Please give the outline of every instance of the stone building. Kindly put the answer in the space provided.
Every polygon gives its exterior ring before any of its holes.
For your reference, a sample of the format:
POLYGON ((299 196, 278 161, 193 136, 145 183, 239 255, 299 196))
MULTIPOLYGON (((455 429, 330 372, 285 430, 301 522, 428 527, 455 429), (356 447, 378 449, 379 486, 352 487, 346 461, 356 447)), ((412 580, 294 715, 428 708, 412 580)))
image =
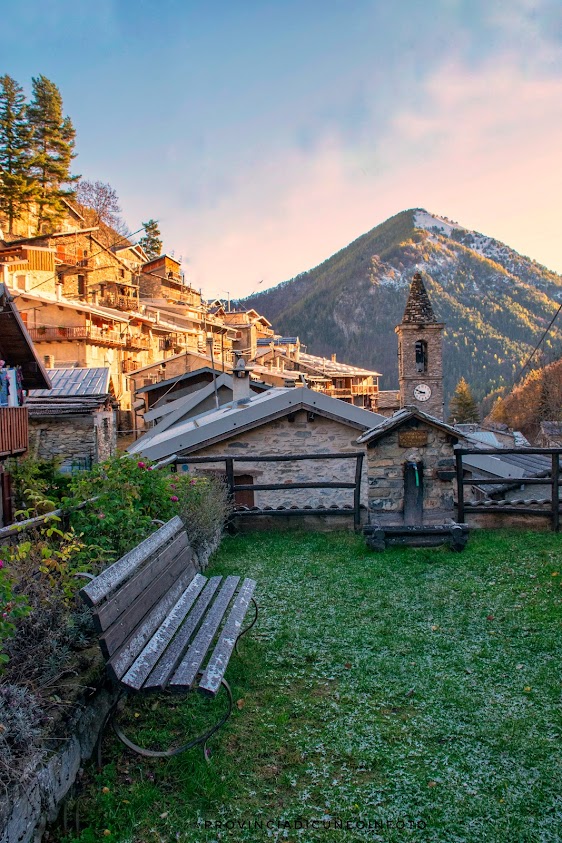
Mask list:
POLYGON ((443 378, 443 332, 445 325, 437 321, 420 273, 416 273, 413 278, 402 321, 395 329, 398 337, 400 407, 413 406, 438 419, 442 419, 444 407, 443 378))
POLYGON ((416 526, 448 523, 455 518, 454 500, 456 489, 456 477, 454 447, 464 437, 454 428, 414 408, 406 408, 359 437, 358 443, 367 446, 369 512, 373 521, 381 525, 395 525, 416 526))
POLYGON ((116 424, 115 399, 111 389, 109 368, 60 368, 48 370, 52 389, 31 389, 27 399, 29 418, 29 454, 37 459, 62 458, 61 469, 68 471, 90 468, 92 464, 106 459, 116 452, 117 431, 116 424))
MULTIPOLYGON (((174 455, 217 457, 217 462, 206 463, 203 470, 224 473, 224 457, 251 456, 276 456, 289 457, 299 454, 324 455, 364 452, 364 446, 357 445, 357 436, 384 419, 369 411, 303 387, 273 388, 260 395, 243 397, 220 408, 179 423, 155 435, 151 432, 129 447, 128 451, 157 461, 174 455)), ((234 466, 236 483, 259 484, 326 481, 331 482, 354 482, 355 460, 342 458, 293 462, 242 462, 234 466)), ((262 490, 252 492, 238 502, 259 507, 339 506, 353 503, 353 490, 340 488, 295 490, 287 488, 287 492, 262 490)), ((367 473, 364 465, 362 479, 362 505, 367 507, 367 473)), ((194 463, 189 469, 196 471, 202 468, 194 463)))

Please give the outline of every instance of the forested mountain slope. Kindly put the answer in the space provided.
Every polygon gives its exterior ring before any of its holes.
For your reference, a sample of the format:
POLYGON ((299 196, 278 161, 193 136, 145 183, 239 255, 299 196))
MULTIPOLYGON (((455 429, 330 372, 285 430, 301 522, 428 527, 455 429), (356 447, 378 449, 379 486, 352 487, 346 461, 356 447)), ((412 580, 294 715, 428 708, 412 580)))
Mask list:
MULTIPOLYGON (((382 387, 388 389, 397 386, 397 346, 394 327, 401 321, 409 285, 415 271, 421 271, 437 317, 445 323, 445 389, 449 396, 463 375, 479 398, 504 383, 510 383, 555 313, 562 299, 562 277, 496 241, 418 208, 399 213, 362 236, 317 267, 271 289, 248 298, 244 303, 264 314, 281 334, 299 335, 311 354, 328 355, 335 352, 339 359, 383 372, 382 387)), ((544 343, 544 353, 553 359, 562 347, 562 331, 555 326, 544 343)))

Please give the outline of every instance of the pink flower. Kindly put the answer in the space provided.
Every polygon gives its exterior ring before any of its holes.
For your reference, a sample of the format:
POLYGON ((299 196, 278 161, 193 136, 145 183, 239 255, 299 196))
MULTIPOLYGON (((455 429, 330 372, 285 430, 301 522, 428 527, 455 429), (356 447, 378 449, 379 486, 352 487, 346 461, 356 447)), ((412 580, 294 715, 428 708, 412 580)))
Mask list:
POLYGON ((103 519, 105 518, 105 514, 102 512, 97 514, 99 519, 103 519))
POLYGON ((194 479, 190 480, 190 485, 194 485, 198 482, 194 479))
POLYGON ((170 488, 172 489, 176 489, 176 485, 172 484, 170 484, 170 488))
POLYGON ((146 467, 146 464, 143 462, 139 462, 138 461, 137 466, 142 469, 146 467))
POLYGON ((0 569, 2 569, 3 568, 5 563, 4 564, 4 560, 0 560, 0 569))
POLYGON ((153 470, 153 466, 148 466, 147 469, 148 471, 152 471, 153 470))
POLYGON ((179 498, 176 496, 174 495, 170 497, 170 500, 174 502, 178 502, 179 498))

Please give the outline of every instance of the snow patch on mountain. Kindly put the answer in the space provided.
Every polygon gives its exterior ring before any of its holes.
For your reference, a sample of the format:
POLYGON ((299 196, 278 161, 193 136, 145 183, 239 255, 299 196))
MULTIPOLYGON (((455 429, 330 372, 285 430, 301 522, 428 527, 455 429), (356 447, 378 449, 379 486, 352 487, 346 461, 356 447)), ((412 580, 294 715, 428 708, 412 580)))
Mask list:
POLYGON ((415 211, 414 216, 414 224, 416 228, 420 228, 431 232, 436 230, 440 233, 449 236, 454 229, 463 229, 463 227, 447 219, 430 214, 424 210, 420 209, 415 211))

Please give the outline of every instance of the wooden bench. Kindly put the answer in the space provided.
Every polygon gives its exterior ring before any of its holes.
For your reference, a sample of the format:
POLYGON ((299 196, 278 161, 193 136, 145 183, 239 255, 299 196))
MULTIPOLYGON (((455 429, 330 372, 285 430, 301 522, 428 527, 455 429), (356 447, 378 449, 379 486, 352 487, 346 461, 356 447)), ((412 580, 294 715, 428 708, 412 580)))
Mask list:
POLYGON ((116 721, 117 703, 108 716, 117 735, 124 744, 139 754, 158 757, 174 755, 201 743, 207 756, 206 741, 228 718, 232 709, 232 693, 223 675, 239 638, 257 621, 257 607, 252 596, 256 585, 253 579, 245 579, 241 585, 239 576, 215 576, 208 578, 197 572, 188 539, 180 517, 174 517, 132 550, 88 583, 79 593, 92 611, 108 673, 114 685, 127 694, 162 691, 190 691, 196 688, 202 693, 214 697, 223 686, 228 694, 228 711, 210 730, 179 748, 160 751, 142 748, 128 739, 116 721), (251 601, 254 605, 255 617, 249 626, 242 630, 242 623, 251 601))

